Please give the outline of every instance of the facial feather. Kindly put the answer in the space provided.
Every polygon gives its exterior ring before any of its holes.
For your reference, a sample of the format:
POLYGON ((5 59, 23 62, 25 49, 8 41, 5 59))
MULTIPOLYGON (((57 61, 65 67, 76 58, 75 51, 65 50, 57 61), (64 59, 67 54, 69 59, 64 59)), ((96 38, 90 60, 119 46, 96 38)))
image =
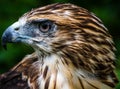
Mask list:
MULTIPOLYGON (((39 74, 35 77, 35 81, 37 81, 36 86, 40 88, 41 89, 59 89, 57 88, 64 89, 89 89, 87 88, 96 89, 101 88, 102 85, 109 88, 110 89, 114 87, 118 81, 114 73, 114 67, 115 56, 114 51, 117 49, 115 49, 113 40, 107 29, 103 24, 101 20, 92 13, 85 9, 74 5, 72 4, 52 4, 47 6, 34 9, 29 12, 25 13, 19 20, 19 26, 20 26, 19 30, 15 31, 15 33, 23 34, 21 35, 24 36, 24 39, 21 37, 23 43, 27 43, 27 44, 32 46, 35 50, 38 58, 37 67, 35 67, 36 62, 32 63, 31 67, 28 67, 29 70, 27 74, 29 83, 30 86, 34 88, 34 78, 33 78, 35 74, 30 74, 32 69, 39 70, 39 71, 35 73, 39 74), (23 21, 22 25, 20 25, 21 20, 22 21, 23 21), (96 85, 93 84, 96 83, 96 85)), ((6 38, 6 35, 2 37, 6 38)))

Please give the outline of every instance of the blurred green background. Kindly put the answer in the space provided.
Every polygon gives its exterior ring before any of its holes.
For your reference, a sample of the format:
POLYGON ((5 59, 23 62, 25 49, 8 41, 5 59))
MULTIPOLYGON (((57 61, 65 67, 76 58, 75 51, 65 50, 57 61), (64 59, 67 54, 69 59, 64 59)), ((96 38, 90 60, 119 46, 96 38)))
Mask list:
MULTIPOLYGON (((120 24, 120 0, 84 0, 0 0, 0 36, 1 38, 2 34, 7 27, 16 21, 20 16, 26 12, 32 10, 30 9, 46 5, 48 4, 61 2, 64 3, 72 3, 85 8, 92 12, 93 12, 103 21, 104 25, 108 28, 110 33, 113 37, 115 43, 116 49, 117 47, 116 56, 117 60, 116 61, 116 67, 117 65, 116 71, 119 78, 120 80, 120 24)), ((22 44, 10 44, 8 45, 8 49, 6 52, 2 47, 0 43, 0 73, 6 72, 7 71, 17 63, 27 54, 29 54, 33 52, 33 50, 32 48, 22 44)), ((116 89, 120 89, 120 82, 116 88, 116 89)))

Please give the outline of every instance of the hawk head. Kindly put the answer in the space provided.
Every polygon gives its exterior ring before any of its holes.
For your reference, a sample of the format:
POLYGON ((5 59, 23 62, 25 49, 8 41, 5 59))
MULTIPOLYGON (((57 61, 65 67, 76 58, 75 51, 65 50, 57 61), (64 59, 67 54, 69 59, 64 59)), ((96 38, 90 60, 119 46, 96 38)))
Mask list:
MULTIPOLYGON (((88 15, 91 14, 86 10, 70 4, 53 4, 44 7, 35 9, 29 12, 24 14, 18 21, 14 23, 10 26, 7 29, 3 34, 2 39, 2 44, 6 49, 6 44, 8 43, 21 42, 27 44, 31 46, 36 50, 47 53, 51 53, 50 54, 54 52, 54 53, 59 52, 63 49, 65 49, 72 45, 77 44, 83 43, 82 39, 83 40, 86 40, 81 37, 83 32, 82 31, 80 25, 85 22, 83 16, 79 16, 79 14, 84 15, 85 12, 87 16, 88 15)), ((73 47, 75 47, 74 45, 73 47)))
MULTIPOLYGON (((72 64, 75 68, 84 70, 94 74, 95 77, 96 75, 101 82, 104 78, 105 81, 106 77, 104 76, 113 74, 114 64, 114 58, 115 60, 114 52, 115 48, 113 43, 112 38, 108 31, 103 24, 100 19, 95 16, 94 14, 83 8, 76 6, 72 4, 53 4, 47 6, 35 9, 32 10, 24 14, 18 21, 14 23, 10 26, 7 29, 4 33, 2 37, 2 44, 5 48, 6 47, 6 43, 11 43, 21 42, 29 45, 33 47, 38 54, 38 56, 43 56, 55 54, 58 55, 63 58, 65 62, 62 64, 66 63, 67 65, 72 64)), ((111 86, 112 86, 110 82, 113 82, 114 79, 107 84, 111 86)))
POLYGON ((112 48, 110 49, 114 49, 113 44, 111 38, 106 29, 103 25, 101 21, 92 13, 88 11, 85 9, 78 7, 74 5, 68 4, 53 4, 40 8, 34 9, 31 11, 23 15, 18 21, 14 23, 10 26, 7 29, 4 33, 2 37, 2 44, 5 48, 7 42, 20 42, 25 43, 32 46, 33 48, 37 50, 41 50, 45 52, 51 53, 52 52, 59 52, 64 49, 66 49, 70 47, 74 49, 75 48, 82 48, 83 43, 85 45, 89 44, 89 45, 93 44, 97 47, 100 48, 102 44, 107 44, 112 48))

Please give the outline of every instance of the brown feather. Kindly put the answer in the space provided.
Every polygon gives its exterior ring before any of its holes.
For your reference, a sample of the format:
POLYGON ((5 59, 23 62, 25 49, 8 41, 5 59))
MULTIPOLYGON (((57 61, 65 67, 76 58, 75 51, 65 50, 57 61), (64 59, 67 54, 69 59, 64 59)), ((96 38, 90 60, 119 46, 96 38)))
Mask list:
MULTIPOLYGON (((35 82, 34 81, 37 79, 38 76, 36 74, 37 70, 32 66, 31 65, 37 61, 37 58, 35 54, 34 53, 26 57, 17 65, 9 71, 8 72, 1 75, 0 76, 0 89, 31 89, 29 85, 28 84, 28 80, 30 76, 31 79, 31 84, 35 82), (32 73, 31 74, 32 70, 36 70, 36 73, 35 71, 32 73)), ((36 89, 38 85, 36 83, 36 89)))
MULTIPOLYGON (((114 44, 112 38, 107 29, 103 24, 101 20, 94 15, 94 14, 83 8, 76 6, 72 4, 54 4, 35 9, 23 15, 20 19, 26 19, 26 22, 30 23, 29 22, 41 19, 47 19, 53 22, 57 25, 57 30, 51 39, 49 36, 43 39, 50 47, 52 51, 47 51, 47 52, 38 48, 36 50, 37 53, 32 54, 25 58, 17 65, 12 69, 11 69, 10 73, 15 72, 13 75, 17 73, 23 83, 24 79, 28 81, 28 86, 25 80, 25 85, 30 87, 30 89, 84 89, 113 89, 116 85, 118 82, 118 80, 115 73, 114 74, 115 65, 114 67, 115 55, 114 53, 115 49, 114 44)), ((7 79, 2 77, 3 76, 7 74, 2 74, 0 82, 1 84, 2 80, 7 79)), ((14 79, 11 74, 8 78, 8 80, 10 76, 13 81, 14 79)))

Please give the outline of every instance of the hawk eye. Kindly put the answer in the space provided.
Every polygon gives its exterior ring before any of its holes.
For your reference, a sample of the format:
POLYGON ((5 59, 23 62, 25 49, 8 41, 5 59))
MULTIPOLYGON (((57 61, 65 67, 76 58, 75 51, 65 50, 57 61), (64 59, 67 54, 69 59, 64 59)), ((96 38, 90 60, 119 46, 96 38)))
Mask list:
POLYGON ((49 22, 42 22, 44 23, 39 24, 39 30, 42 32, 47 32, 51 29, 51 25, 53 25, 49 22))

